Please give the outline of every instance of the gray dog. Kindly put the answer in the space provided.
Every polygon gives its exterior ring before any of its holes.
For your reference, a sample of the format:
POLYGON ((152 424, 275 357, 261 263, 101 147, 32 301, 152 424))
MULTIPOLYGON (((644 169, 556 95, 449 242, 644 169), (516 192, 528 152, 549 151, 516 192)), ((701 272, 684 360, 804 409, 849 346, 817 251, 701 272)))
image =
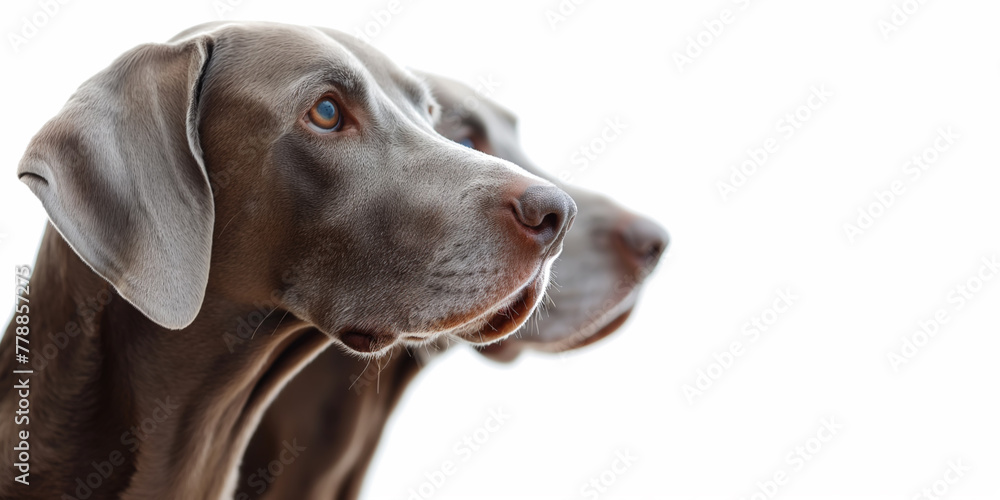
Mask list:
MULTIPOLYGON (((30 433, 30 487, 5 474, 0 484, 0 498, 159 498, 196 499, 232 496, 240 458, 261 414, 280 387, 310 359, 332 343, 355 356, 373 356, 403 344, 417 346, 445 337, 483 344, 500 340, 521 326, 538 303, 577 208, 566 192, 508 162, 455 144, 434 132, 435 101, 421 81, 354 37, 330 30, 261 23, 199 26, 167 43, 138 46, 82 85, 61 111, 32 139, 17 173, 43 203, 50 219, 31 280, 30 326, 35 356, 43 353, 47 364, 31 377, 31 424, 0 420, 0 444, 9 451, 30 433)), ((3 414, 12 415, 19 400, 13 370, 16 325, 12 320, 0 345, 3 414)), ((13 471, 14 453, 3 453, 2 468, 13 471)))

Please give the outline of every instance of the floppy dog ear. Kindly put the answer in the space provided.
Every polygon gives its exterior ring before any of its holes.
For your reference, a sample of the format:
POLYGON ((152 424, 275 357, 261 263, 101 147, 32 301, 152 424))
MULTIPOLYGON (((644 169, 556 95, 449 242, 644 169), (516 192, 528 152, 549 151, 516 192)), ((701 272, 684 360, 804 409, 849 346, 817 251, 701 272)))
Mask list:
POLYGON ((153 321, 166 328, 179 329, 191 324, 201 308, 208 279, 214 220, 214 204, 198 136, 198 102, 201 79, 212 51, 212 39, 203 36, 174 44, 150 44, 137 47, 118 58, 113 64, 83 84, 55 117, 32 139, 18 169, 18 176, 42 202, 53 225, 84 262, 116 288, 120 295, 153 321))

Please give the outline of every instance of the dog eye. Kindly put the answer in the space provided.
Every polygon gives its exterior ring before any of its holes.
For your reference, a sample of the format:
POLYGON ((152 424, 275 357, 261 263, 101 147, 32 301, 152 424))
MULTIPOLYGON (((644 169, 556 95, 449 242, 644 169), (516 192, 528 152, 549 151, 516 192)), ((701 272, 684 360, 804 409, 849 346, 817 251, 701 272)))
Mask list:
POLYGON ((475 144, 472 138, 468 137, 465 137, 454 141, 461 145, 467 147, 471 149, 476 149, 475 144))
POLYGON ((310 110, 308 116, 311 126, 319 132, 331 132, 339 130, 342 124, 342 117, 339 106, 332 98, 324 97, 317 102, 310 110))

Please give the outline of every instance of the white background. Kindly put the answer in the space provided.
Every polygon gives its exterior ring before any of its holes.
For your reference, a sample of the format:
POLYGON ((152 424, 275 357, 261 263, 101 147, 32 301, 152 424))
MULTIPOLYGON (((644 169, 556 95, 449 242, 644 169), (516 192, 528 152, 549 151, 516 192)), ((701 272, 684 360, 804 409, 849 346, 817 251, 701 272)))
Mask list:
MULTIPOLYGON (((554 173, 571 171, 574 183, 602 191, 666 225, 674 240, 630 322, 611 339, 567 356, 528 355, 511 366, 495 366, 468 349, 455 349, 421 375, 392 421, 369 478, 367 498, 404 498, 445 460, 458 460, 458 470, 432 498, 582 498, 581 485, 610 467, 618 450, 637 458, 599 498, 747 498, 779 470, 790 478, 777 491, 778 498, 911 498, 943 478, 951 460, 972 468, 947 489, 951 498, 997 498, 1000 493, 998 375, 1000 278, 989 281, 961 309, 948 300, 950 291, 977 275, 981 259, 1000 253, 998 156, 1000 69, 1000 4, 988 1, 928 1, 886 39, 878 26, 903 0, 696 2, 585 1, 553 28, 545 12, 559 8, 558 0, 486 2, 402 0, 402 10, 371 40, 403 64, 473 83, 487 77, 502 83, 491 97, 520 114, 526 151, 554 173), (951 320, 896 372, 886 357, 941 307, 951 320), (691 405, 682 391, 734 340, 744 342, 744 353, 691 405), (727 201, 720 197, 717 184, 771 136, 779 147, 727 201), (574 170, 570 155, 599 136, 606 120, 617 118, 628 127, 585 172, 574 170), (512 417, 466 462, 452 447, 498 407, 512 417), (897 179, 906 189, 853 243, 843 229, 897 179), (765 312, 780 288, 799 297, 755 343, 740 333, 745 323, 765 312), (917 181, 902 170, 909 158, 933 146, 940 127, 951 127, 959 136, 917 181), (781 118, 806 103, 814 85, 834 93, 789 139, 776 129, 781 118), (681 71, 673 58, 728 8, 731 22, 681 71), (828 417, 843 427, 799 470, 785 456, 810 441, 828 417)), ((41 206, 13 175, 28 140, 82 82, 135 44, 165 40, 190 25, 221 18, 212 0, 157 2, 69 2, 15 52, 8 37, 41 8, 33 1, 3 2, 1 173, 0 270, 33 261, 45 216, 41 206)), ((245 0, 221 17, 320 25, 355 32, 389 1, 327 2, 245 0)))

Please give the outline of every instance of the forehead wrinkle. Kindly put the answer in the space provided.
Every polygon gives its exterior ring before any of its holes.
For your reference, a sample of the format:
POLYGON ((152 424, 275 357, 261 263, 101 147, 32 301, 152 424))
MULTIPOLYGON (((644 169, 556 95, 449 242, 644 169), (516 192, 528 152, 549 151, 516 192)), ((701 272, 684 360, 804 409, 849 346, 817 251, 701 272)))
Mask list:
POLYGON ((352 66, 369 78, 372 83, 370 87, 378 87, 381 94, 391 101, 398 101, 400 96, 421 112, 425 111, 427 106, 435 103, 429 88, 420 78, 401 66, 369 44, 346 33, 322 27, 311 27, 316 33, 331 42, 345 53, 345 58, 350 60, 352 66))
POLYGON ((349 66, 333 60, 326 60, 315 64, 314 68, 309 70, 307 74, 297 80, 293 85, 296 101, 318 98, 320 93, 330 87, 334 87, 346 98, 359 103, 364 107, 368 108, 372 100, 371 85, 366 83, 366 75, 349 66))
POLYGON ((316 55, 309 59, 311 60, 298 70, 306 75, 299 78, 294 88, 297 97, 305 93, 317 91, 324 87, 331 86, 337 88, 344 97, 363 103, 371 102, 370 90, 375 79, 363 62, 348 45, 318 28, 312 26, 303 34, 314 40, 320 49, 316 55))
POLYGON ((367 108, 373 99, 370 90, 374 79, 350 48, 318 31, 296 27, 276 27, 258 32, 236 27, 226 32, 226 43, 220 43, 217 51, 220 55, 210 67, 211 73, 205 84, 206 93, 216 88, 226 95, 262 104, 277 116, 301 113, 300 107, 317 99, 327 90, 335 89, 346 98, 354 99, 367 108))
MULTIPOLYGON (((391 127, 396 120, 389 117, 405 117, 406 121, 433 130, 433 122, 423 116, 427 106, 433 99, 429 90, 421 81, 383 54, 361 41, 344 33, 324 28, 312 28, 315 34, 324 40, 323 44, 335 50, 335 57, 325 63, 340 70, 333 75, 349 78, 356 88, 344 89, 345 96, 359 100, 366 110, 376 118, 373 124, 376 128, 391 127), (404 101, 410 106, 402 105, 404 101)), ((315 87, 317 79, 309 79, 303 82, 303 92, 315 87)))

